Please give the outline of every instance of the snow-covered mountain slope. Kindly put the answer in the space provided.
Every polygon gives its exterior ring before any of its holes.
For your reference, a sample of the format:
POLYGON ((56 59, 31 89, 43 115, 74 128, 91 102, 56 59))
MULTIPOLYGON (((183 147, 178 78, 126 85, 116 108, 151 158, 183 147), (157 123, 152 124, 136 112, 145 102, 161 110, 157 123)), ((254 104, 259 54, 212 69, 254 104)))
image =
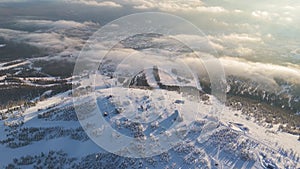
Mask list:
MULTIPOLYGON (((0 168, 299 168, 300 143, 296 135, 299 130, 296 123, 300 116, 287 110, 297 110, 298 98, 292 95, 290 85, 278 80, 282 89, 278 95, 268 91, 257 83, 241 77, 229 76, 227 90, 228 101, 221 103, 212 94, 208 73, 197 64, 193 67, 195 56, 187 53, 191 52, 181 44, 171 43, 172 39, 155 34, 149 35, 139 35, 122 41, 116 49, 112 49, 110 55, 103 59, 96 75, 76 76, 61 76, 56 66, 60 59, 52 59, 48 57, 19 60, 0 64, 0 81, 3 91, 10 90, 14 91, 23 86, 29 89, 28 101, 5 106, 0 112, 0 153, 0 168), (114 154, 109 151, 111 147, 118 148, 114 144, 121 135, 143 143, 139 149, 122 149, 114 154), (122 57, 125 52, 141 51, 152 58, 146 61, 143 55, 139 53, 129 57, 122 57), (114 132, 105 135, 104 129, 98 126, 101 117, 104 126, 112 128, 114 132), (99 146, 99 142, 88 136, 101 136, 104 147, 99 146), (132 158, 133 154, 138 155, 142 152, 146 158, 132 158), (41 88, 40 94, 30 92, 32 88, 37 89, 41 88), (164 55, 160 56, 155 48, 159 48, 164 55), (91 112, 86 114, 79 114, 77 110, 85 112, 91 112), (69 90, 72 83, 75 90, 69 90), (173 138, 173 142, 169 143, 169 138, 173 138), (190 65, 193 70, 187 69, 190 65), (141 63, 132 66, 136 62, 141 63)), ((72 64, 64 59, 65 69, 73 69, 72 64)))
MULTIPOLYGON (((168 84, 161 83, 150 77, 151 73, 146 71, 143 84, 139 78, 133 78, 134 82, 128 87, 111 86, 107 89, 107 81, 113 84, 116 79, 103 76, 106 83, 98 82, 95 90, 97 106, 103 111, 101 115, 118 132, 129 137, 150 139, 161 133, 167 133, 168 129, 183 127, 186 132, 182 135, 183 139, 179 141, 169 150, 159 155, 145 158, 128 158, 109 153, 92 141, 87 135, 78 120, 85 117, 77 116, 73 104, 72 94, 77 94, 81 107, 88 109, 96 108, 89 99, 91 95, 85 94, 92 90, 88 85, 93 78, 81 81, 82 86, 72 93, 69 91, 44 100, 31 107, 22 107, 22 111, 18 110, 12 110, 12 114, 5 120, 1 121, 1 133, 0 152, 5 152, 0 159, 1 167, 14 168, 299 168, 299 142, 295 136, 281 132, 274 127, 270 129, 261 126, 238 110, 226 106, 221 113, 212 112, 214 106, 213 97, 199 90, 199 96, 205 95, 206 99, 196 98, 187 92, 160 87, 164 85, 168 87, 168 84), (152 89, 140 87, 147 86, 149 80, 149 86, 155 85, 152 89)), ((111 134, 110 139, 116 139, 111 134)))

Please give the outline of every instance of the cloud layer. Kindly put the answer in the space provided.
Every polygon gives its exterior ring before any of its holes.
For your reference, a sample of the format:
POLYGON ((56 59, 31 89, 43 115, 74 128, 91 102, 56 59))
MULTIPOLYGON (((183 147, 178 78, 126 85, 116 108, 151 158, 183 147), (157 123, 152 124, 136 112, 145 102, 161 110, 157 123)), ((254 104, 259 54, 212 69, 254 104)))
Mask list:
POLYGON ((66 2, 73 3, 88 5, 92 6, 107 7, 118 8, 122 7, 122 5, 116 2, 112 1, 107 1, 91 0, 65 0, 66 2))
POLYGON ((77 55, 87 39, 92 35, 92 33, 99 29, 99 25, 92 22, 85 22, 81 23, 73 21, 61 20, 56 21, 46 20, 19 20, 15 22, 22 26, 30 26, 39 29, 34 32, 18 30, 0 28, 0 37, 1 37, 9 41, 13 41, 17 42, 26 43, 46 50, 50 53, 58 55, 77 55))
MULTIPOLYGON (((198 42, 203 40, 208 42, 198 47, 203 52, 214 54, 221 59, 231 72, 230 66, 234 67, 234 70, 246 68, 243 75, 255 69, 252 67, 258 67, 255 74, 259 74, 258 70, 266 72, 271 71, 288 76, 288 73, 296 77, 298 76, 292 71, 286 70, 279 66, 290 68, 291 64, 296 65, 300 65, 300 59, 298 50, 300 45, 300 18, 300 2, 291 0, 283 1, 276 0, 273 2, 256 0, 251 3, 234 0, 222 1, 215 2, 211 1, 191 0, 187 1, 169 0, 163 0, 161 1, 153 0, 65 0, 66 3, 71 6, 68 10, 73 9, 75 14, 70 17, 75 20, 81 16, 77 16, 78 4, 82 5, 86 8, 101 10, 108 9, 107 16, 113 16, 116 10, 120 11, 124 10, 133 9, 140 12, 147 11, 159 11, 166 12, 180 16, 190 21, 202 31, 207 36, 200 38, 189 35, 177 35, 177 37, 188 39, 188 40, 198 42), (218 53, 211 52, 212 46, 218 53), (271 70, 271 66, 279 69, 271 70), (75 4, 76 8, 71 8, 75 4)), ((86 41, 101 26, 92 22, 76 22, 71 20, 27 19, 18 19, 15 24, 20 26, 35 27, 34 31, 21 30, 12 28, 0 28, 0 36, 8 40, 19 41, 43 48, 50 49, 59 55, 68 54, 77 55, 86 41)), ((88 16, 90 11, 84 11, 88 16)), ((260 76, 268 76, 266 73, 260 76)))

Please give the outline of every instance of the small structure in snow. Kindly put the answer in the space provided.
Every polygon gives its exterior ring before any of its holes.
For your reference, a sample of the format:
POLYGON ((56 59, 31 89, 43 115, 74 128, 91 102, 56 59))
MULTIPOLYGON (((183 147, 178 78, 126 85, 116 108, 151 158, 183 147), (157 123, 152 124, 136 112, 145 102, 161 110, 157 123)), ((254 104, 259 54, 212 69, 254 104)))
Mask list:
POLYGON ((103 114, 104 117, 108 116, 108 114, 109 113, 105 112, 103 114))
POLYGON ((184 121, 183 120, 183 117, 182 116, 177 109, 176 111, 175 109, 175 113, 177 117, 176 116, 175 121, 180 122, 184 121))
POLYGON ((186 103, 182 100, 176 100, 175 103, 178 104, 183 104, 186 103))

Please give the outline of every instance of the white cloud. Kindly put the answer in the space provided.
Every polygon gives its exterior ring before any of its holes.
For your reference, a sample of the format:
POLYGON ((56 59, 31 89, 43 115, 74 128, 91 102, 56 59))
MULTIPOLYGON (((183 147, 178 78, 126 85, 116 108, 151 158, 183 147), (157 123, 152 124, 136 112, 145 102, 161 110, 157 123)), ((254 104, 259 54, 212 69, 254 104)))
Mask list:
POLYGON ((239 47, 235 49, 235 52, 237 56, 250 56, 254 55, 255 51, 254 53, 254 50, 251 49, 246 47, 240 46, 239 47))
POLYGON ((206 12, 217 13, 228 12, 227 10, 222 7, 216 6, 208 7, 202 6, 200 6, 196 8, 197 11, 202 12, 206 12))
POLYGON ((260 42, 263 40, 259 37, 247 34, 243 33, 245 34, 241 34, 231 33, 233 34, 225 35, 221 37, 222 41, 231 42, 237 42, 235 43, 242 42, 260 42))
POLYGON ((178 40, 184 43, 190 47, 191 48, 197 50, 201 52, 210 53, 216 53, 214 52, 219 51, 224 50, 224 48, 221 44, 217 43, 216 43, 212 41, 205 35, 196 35, 178 34, 180 35, 172 36, 170 37, 178 40))
POLYGON ((227 12, 227 10, 222 7, 218 6, 205 6, 205 5, 202 1, 198 0, 181 1, 169 0, 158 1, 156 0, 127 0, 126 2, 132 5, 133 5, 134 8, 139 9, 158 9, 162 11, 173 12, 196 12, 215 13, 220 13, 227 12))
MULTIPOLYGON (((293 16, 290 11, 279 10, 277 14, 277 12, 272 12, 256 10, 251 13, 252 16, 256 18, 261 20, 274 22, 277 23, 281 23, 283 20, 286 23, 294 21, 293 20, 293 16)), ((285 8, 284 8, 285 10, 287 9, 285 8)))
POLYGON ((111 7, 118 8, 122 7, 122 5, 118 3, 111 1, 107 1, 91 0, 66 0, 67 2, 74 3, 82 4, 87 5, 94 6, 107 7, 111 7))
POLYGON ((24 31, 20 31, 5 29, 0 29, 0 37, 2 37, 6 39, 7 40, 17 41, 19 42, 26 43, 42 48, 46 49, 50 49, 55 52, 62 52, 60 51, 70 50, 77 46, 81 46, 84 42, 82 40, 75 38, 70 38, 54 32, 46 33, 31 33, 24 31))
POLYGON ((244 34, 240 34, 232 33, 234 34, 220 35, 204 35, 200 36, 192 35, 180 34, 175 36, 171 36, 171 38, 173 38, 185 43, 190 47, 193 49, 206 53, 213 54, 213 55, 217 54, 216 51, 223 56, 226 55, 230 56, 243 57, 253 56, 254 57, 256 53, 255 47, 259 44, 261 45, 265 43, 264 42, 263 40, 260 36, 256 35, 244 34))
POLYGON ((73 21, 63 20, 54 21, 48 20, 19 20, 17 21, 19 24, 28 25, 32 25, 49 28, 63 29, 80 28, 85 28, 91 26, 98 26, 100 25, 92 22, 87 22, 81 23, 73 21))
POLYGON ((238 46, 244 43, 245 44, 254 44, 263 43, 263 41, 261 37, 260 36, 243 33, 242 34, 234 33, 230 33, 232 34, 220 35, 208 35, 207 38, 213 42, 220 44, 224 44, 222 45, 226 46, 230 45, 231 47, 232 45, 237 46, 238 46))
POLYGON ((294 20, 290 17, 280 17, 279 20, 282 21, 292 22, 294 20))
POLYGON ((237 9, 235 9, 234 12, 237 13, 242 13, 244 11, 237 9))
POLYGON ((44 49, 49 50, 49 54, 50 53, 61 55, 67 55, 71 54, 73 55, 77 55, 79 51, 84 44, 87 38, 95 31, 100 27, 98 24, 91 22, 87 22, 81 23, 72 21, 60 20, 56 21, 44 20, 18 20, 16 24, 23 25, 30 25, 33 27, 41 27, 40 30, 34 32, 20 31, 21 30, 1 29, 0 27, 0 36, 7 40, 30 44, 38 47, 44 49))
POLYGON ((224 67, 224 68, 227 75, 233 75, 242 77, 246 77, 261 84, 265 84, 268 88, 276 87, 274 88, 279 87, 278 86, 275 80, 277 78, 285 79, 288 82, 299 84, 300 84, 300 70, 295 67, 289 66, 283 66, 271 64, 255 62, 252 62, 241 59, 229 57, 223 57, 219 59, 224 67))
POLYGON ((266 19, 270 17, 270 16, 269 12, 263 11, 253 11, 252 14, 252 16, 260 18, 262 18, 266 19))
POLYGON ((250 46, 264 43, 261 37, 243 33, 244 34, 240 34, 232 33, 233 34, 224 35, 220 35, 212 36, 214 35, 209 35, 208 38, 212 43, 222 46, 222 48, 216 48, 224 52, 225 50, 229 50, 229 53, 233 51, 235 52, 234 55, 236 55, 240 56, 253 54, 253 50, 248 47, 250 45, 250 46), (243 45, 247 46, 247 47, 241 46, 243 45))
POLYGON ((284 6, 284 9, 289 10, 295 10, 296 8, 296 7, 288 5, 284 6))

